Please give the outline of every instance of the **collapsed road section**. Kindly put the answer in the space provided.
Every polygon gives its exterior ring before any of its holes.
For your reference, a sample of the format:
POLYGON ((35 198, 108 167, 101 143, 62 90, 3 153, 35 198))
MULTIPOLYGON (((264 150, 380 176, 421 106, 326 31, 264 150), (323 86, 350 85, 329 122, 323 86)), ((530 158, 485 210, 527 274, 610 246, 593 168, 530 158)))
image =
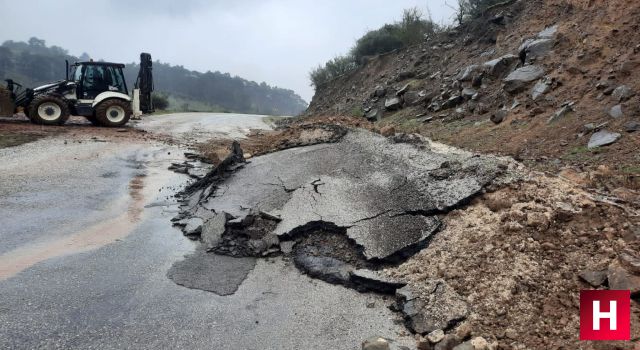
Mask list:
MULTIPOLYGON (((436 144, 416 135, 399 134, 389 138, 364 130, 331 129, 340 137, 330 138, 333 142, 293 148, 257 157, 246 163, 236 143, 229 156, 209 174, 189 187, 183 195, 182 211, 175 221, 188 237, 203 242, 198 252, 173 266, 168 275, 177 283, 192 288, 204 289, 225 295, 232 294, 249 271, 255 258, 281 254, 292 256, 296 266, 312 277, 358 289, 398 295, 401 309, 416 304, 415 298, 400 290, 406 283, 385 277, 379 268, 402 262, 426 246, 431 238, 442 227, 440 216, 463 205, 480 193, 507 169, 508 161, 490 156, 481 156, 436 144), (237 258, 230 263, 238 267, 234 281, 216 278, 212 263, 229 257, 237 258)), ((464 315, 464 306, 458 306, 456 310, 441 310, 442 319, 430 328, 444 328, 464 315)), ((404 310, 410 329, 420 328, 415 317, 404 310)), ((438 290, 448 290, 445 285, 438 290)))

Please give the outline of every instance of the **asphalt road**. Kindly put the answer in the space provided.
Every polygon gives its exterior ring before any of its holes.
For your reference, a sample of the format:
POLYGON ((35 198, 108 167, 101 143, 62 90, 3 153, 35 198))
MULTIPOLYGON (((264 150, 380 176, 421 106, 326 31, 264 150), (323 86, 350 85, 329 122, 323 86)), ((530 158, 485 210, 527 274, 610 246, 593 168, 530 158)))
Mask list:
MULTIPOLYGON (((88 129, 70 140, 62 134, 0 151, 0 349, 50 348, 109 349, 359 349, 361 340, 374 335, 398 339, 410 346, 412 338, 401 336, 405 328, 394 322, 395 315, 385 307, 388 302, 375 295, 363 294, 302 276, 290 262, 280 259, 259 260, 235 294, 223 297, 204 291, 188 289, 175 284, 165 276, 172 264, 194 251, 195 246, 169 223, 177 211, 172 195, 188 181, 187 177, 167 170, 171 162, 182 161, 182 148, 154 142, 135 141, 95 140, 88 129)), ((209 135, 239 137, 250 128, 267 127, 259 116, 183 115, 156 116, 136 126, 152 132, 170 133, 177 137, 191 140, 209 135)))

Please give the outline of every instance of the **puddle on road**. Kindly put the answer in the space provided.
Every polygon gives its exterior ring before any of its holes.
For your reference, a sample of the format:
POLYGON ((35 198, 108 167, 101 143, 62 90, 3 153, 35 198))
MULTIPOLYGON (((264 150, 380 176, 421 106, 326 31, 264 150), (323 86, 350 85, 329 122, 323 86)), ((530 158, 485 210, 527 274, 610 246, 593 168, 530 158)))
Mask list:
POLYGON ((18 248, 0 256, 0 280, 7 279, 28 268, 38 263, 49 259, 96 249, 128 236, 142 219, 146 202, 145 199, 153 200, 162 187, 166 185, 174 174, 166 170, 166 165, 162 164, 157 172, 150 175, 135 175, 128 184, 128 192, 115 203, 122 203, 127 207, 126 211, 117 217, 100 222, 78 232, 51 240, 39 242, 18 248))

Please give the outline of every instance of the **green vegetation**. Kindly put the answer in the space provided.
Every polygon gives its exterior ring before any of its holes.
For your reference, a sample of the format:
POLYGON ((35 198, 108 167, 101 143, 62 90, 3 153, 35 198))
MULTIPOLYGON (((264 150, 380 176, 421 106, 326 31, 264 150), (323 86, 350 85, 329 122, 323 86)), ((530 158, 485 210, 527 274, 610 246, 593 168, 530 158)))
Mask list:
MULTIPOLYGON (((367 62, 370 57, 390 52, 422 42, 425 38, 440 33, 446 29, 433 22, 429 16, 425 17, 418 7, 404 10, 402 20, 391 24, 386 24, 378 29, 370 31, 356 41, 354 46, 347 55, 337 56, 326 63, 315 68, 310 73, 311 85, 317 88, 338 77, 356 69, 367 62)), ((480 17, 489 9, 498 5, 511 3, 515 0, 458 0, 458 6, 456 16, 459 23, 463 23, 467 19, 480 17)))
POLYGON ((351 111, 351 115, 355 117, 362 117, 366 114, 365 113, 362 107, 358 106, 356 107, 354 107, 351 111))
MULTIPOLYGON (((276 115, 297 115, 306 109, 307 103, 293 91, 247 80, 225 73, 211 71, 204 73, 189 70, 181 66, 174 66, 156 61, 153 68, 155 88, 160 95, 167 97, 174 96, 178 99, 186 101, 179 105, 173 104, 170 97, 168 109, 230 111, 241 113, 276 115)), ((12 79, 26 87, 33 87, 65 78, 65 60, 72 62, 89 60, 89 55, 85 53, 78 57, 69 54, 67 50, 57 46, 47 46, 44 40, 32 38, 27 42, 5 41, 0 47, 0 80, 12 79)), ((139 70, 138 63, 126 64, 125 72, 128 88, 132 88, 139 70)), ((136 57, 139 53, 132 52, 130 57, 136 57)))
POLYGON ((369 57, 385 53, 419 43, 424 40, 426 36, 433 35, 442 29, 429 18, 424 18, 423 13, 417 8, 404 10, 402 20, 393 24, 387 24, 378 29, 370 31, 356 41, 356 43, 348 55, 338 56, 329 61, 323 66, 322 65, 314 69, 310 73, 310 77, 312 86, 318 87, 338 77, 356 69, 361 65, 365 63, 369 57))
POLYGON ((152 101, 153 105, 156 110, 167 110, 169 106, 169 103, 167 94, 154 92, 152 95, 152 101))
POLYGON ((458 7, 456 16, 459 23, 463 23, 466 18, 476 18, 481 16, 490 8, 499 4, 514 2, 509 0, 458 0, 458 7))

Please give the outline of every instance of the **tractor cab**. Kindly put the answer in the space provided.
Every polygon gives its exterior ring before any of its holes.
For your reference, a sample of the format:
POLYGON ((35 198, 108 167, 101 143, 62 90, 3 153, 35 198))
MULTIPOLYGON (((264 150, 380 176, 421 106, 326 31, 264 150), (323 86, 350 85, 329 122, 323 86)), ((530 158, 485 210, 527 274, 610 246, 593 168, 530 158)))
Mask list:
POLYGON ((76 84, 77 98, 80 100, 93 100, 101 93, 106 91, 117 92, 128 95, 128 92, 125 79, 123 72, 124 64, 101 62, 94 62, 82 62, 73 64, 70 68, 69 80, 76 84))

